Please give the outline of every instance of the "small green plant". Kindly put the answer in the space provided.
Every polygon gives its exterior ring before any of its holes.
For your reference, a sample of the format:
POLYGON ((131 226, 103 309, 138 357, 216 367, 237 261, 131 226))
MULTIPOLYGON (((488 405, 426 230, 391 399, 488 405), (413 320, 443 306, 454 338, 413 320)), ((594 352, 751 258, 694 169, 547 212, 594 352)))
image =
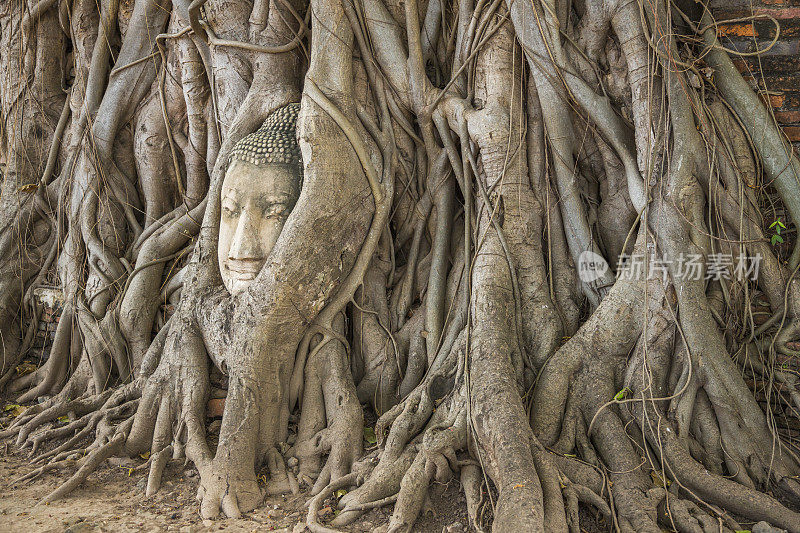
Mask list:
POLYGON ((627 395, 627 394, 632 392, 630 388, 626 387, 625 387, 616 394, 615 395, 613 399, 618 402, 624 400, 627 395))
POLYGON ((774 246, 779 243, 783 243, 785 241, 781 235, 781 231, 787 228, 782 222, 779 216, 768 228, 774 230, 774 233, 771 237, 771 244, 774 246))
POLYGON ((365 426, 363 431, 364 433, 364 438, 367 443, 371 446, 377 444, 377 439, 373 427, 365 426))

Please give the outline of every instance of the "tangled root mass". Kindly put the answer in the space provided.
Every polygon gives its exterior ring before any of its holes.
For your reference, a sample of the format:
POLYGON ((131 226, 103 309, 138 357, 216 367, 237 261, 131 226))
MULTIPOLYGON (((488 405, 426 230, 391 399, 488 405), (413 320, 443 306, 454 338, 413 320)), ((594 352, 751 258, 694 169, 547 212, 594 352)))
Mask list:
POLYGON ((611 529, 625 531, 736 531, 756 522, 800 532, 800 358, 800 247, 773 237, 800 219, 800 163, 761 100, 737 71, 717 32, 718 23, 700 1, 636 1, 246 0, 13 0, 0 7, 0 89, 3 179, 0 203, 0 389, 26 410, 3 418, 0 435, 29 453, 35 468, 22 482, 80 463, 71 478, 44 500, 63 498, 109 457, 149 453, 147 495, 157 492, 166 463, 183 457, 198 467, 201 515, 237 517, 259 505, 267 493, 310 491, 306 527, 315 532, 345 527, 371 508, 394 505, 387 531, 412 531, 433 483, 459 479, 473 530, 579 532, 586 507, 611 529), (297 135, 305 170, 302 193, 264 267, 248 290, 231 297, 222 285, 217 260, 221 183, 236 142, 256 130, 273 111, 300 101, 297 135), (28 375, 17 371, 30 356, 41 308, 36 291, 55 284, 65 299, 48 360, 28 375), (225 398, 218 440, 208 438, 208 401, 225 398), (331 524, 320 524, 317 511, 332 497, 340 509, 331 524), (377 413, 373 442, 364 412, 377 413))

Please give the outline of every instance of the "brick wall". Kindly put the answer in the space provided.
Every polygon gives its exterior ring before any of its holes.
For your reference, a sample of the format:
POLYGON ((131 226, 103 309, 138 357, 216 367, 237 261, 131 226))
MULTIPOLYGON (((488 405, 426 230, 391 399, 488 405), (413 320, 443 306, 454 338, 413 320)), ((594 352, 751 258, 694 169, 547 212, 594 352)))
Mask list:
MULTIPOLYGON (((754 88, 763 93, 774 110, 775 116, 788 138, 799 148, 800 144, 800 0, 712 0, 710 4, 715 17, 719 22, 756 15, 769 15, 780 23, 780 38, 771 49, 756 57, 733 57, 736 64, 754 88)), ((754 20, 720 25, 721 41, 728 48, 742 52, 750 52, 767 49, 777 33, 774 22, 766 18, 754 20)))

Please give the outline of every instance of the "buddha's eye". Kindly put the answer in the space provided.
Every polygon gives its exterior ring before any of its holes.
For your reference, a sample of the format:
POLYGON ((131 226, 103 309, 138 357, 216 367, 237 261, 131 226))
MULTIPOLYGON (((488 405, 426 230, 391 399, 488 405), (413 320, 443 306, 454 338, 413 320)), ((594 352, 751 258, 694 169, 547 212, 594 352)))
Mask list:
POLYGON ((237 215, 240 210, 239 206, 235 202, 228 200, 222 202, 222 207, 223 215, 229 217, 233 217, 237 215))
POLYGON ((287 206, 282 204, 271 204, 264 215, 269 218, 285 218, 289 215, 289 210, 287 206))

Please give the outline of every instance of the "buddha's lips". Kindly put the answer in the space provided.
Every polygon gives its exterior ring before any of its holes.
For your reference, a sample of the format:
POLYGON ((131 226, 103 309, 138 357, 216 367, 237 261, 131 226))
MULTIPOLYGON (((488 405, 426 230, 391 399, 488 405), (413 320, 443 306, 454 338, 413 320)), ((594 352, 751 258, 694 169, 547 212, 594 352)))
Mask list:
POLYGON ((226 265, 227 269, 233 277, 244 280, 252 279, 256 276, 263 266, 263 262, 248 262, 244 264, 237 261, 229 260, 226 265))

